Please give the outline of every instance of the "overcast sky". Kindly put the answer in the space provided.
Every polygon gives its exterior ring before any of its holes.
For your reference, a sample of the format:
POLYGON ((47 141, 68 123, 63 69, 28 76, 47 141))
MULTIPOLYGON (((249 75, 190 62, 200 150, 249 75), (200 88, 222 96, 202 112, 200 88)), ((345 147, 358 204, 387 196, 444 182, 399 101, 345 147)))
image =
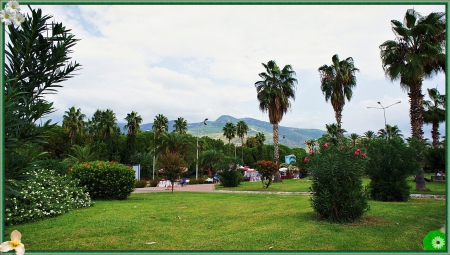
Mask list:
MULTIPOLYGON (((170 120, 182 117, 190 123, 216 119, 222 115, 229 115, 239 118, 250 117, 268 122, 268 115, 259 111, 254 83, 260 80, 258 74, 265 71, 261 63, 273 60, 281 67, 290 63, 295 71, 298 82, 292 110, 285 115, 280 125, 289 127, 325 129, 325 124, 336 122, 330 102, 326 102, 321 91, 318 68, 324 64, 331 65, 331 57, 338 53, 340 60, 353 56, 355 66, 361 70, 356 74, 357 84, 350 102, 346 102, 343 112, 342 127, 350 133, 362 134, 368 130, 377 131, 384 127, 383 110, 366 108, 379 106, 378 101, 385 107, 401 100, 401 103, 386 109, 387 124, 398 125, 405 137, 410 137, 408 94, 400 88, 398 81, 392 82, 385 76, 381 65, 379 45, 385 41, 394 39, 390 21, 394 19, 402 21, 407 9, 412 8, 424 15, 434 12, 445 12, 445 5, 411 5, 135 5, 55 5, 31 6, 41 8, 44 14, 52 15, 55 21, 63 23, 79 40, 71 57, 83 66, 77 76, 63 83, 57 95, 47 97, 58 110, 49 118, 60 122, 65 111, 74 105, 90 118, 97 109, 113 109, 119 122, 125 122, 126 114, 135 111, 143 117, 143 123, 151 123, 157 114, 163 114, 170 120)), ((428 100, 427 89, 437 87, 441 94, 445 94, 445 76, 442 74, 423 82, 423 93, 428 100)), ((430 125, 424 125, 425 137, 430 137, 430 125)), ((445 136, 445 124, 441 124, 440 133, 445 136)))

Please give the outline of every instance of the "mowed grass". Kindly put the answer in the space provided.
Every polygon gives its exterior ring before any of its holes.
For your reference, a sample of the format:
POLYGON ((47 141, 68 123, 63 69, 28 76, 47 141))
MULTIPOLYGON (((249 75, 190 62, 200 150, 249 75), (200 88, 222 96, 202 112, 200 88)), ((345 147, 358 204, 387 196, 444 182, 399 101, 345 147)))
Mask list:
POLYGON ((100 250, 115 251, 265 251, 273 250, 288 251, 323 250, 352 251, 423 251, 422 239, 430 231, 440 229, 446 223, 446 200, 426 199, 413 199, 405 203, 388 203, 369 201, 371 209, 360 221, 349 224, 337 224, 319 220, 312 210, 308 195, 251 194, 182 192, 155 192, 149 193, 132 194, 126 201, 96 201, 94 207, 79 209, 58 217, 22 225, 12 226, 7 234, 16 229, 22 233, 22 241, 26 246, 27 251, 96 251, 100 250))
MULTIPOLYGON (((254 182, 243 182, 237 187, 230 188, 219 185, 215 185, 215 190, 242 191, 255 191, 278 192, 278 191, 285 192, 310 192, 309 188, 313 182, 308 178, 304 178, 302 179, 286 179, 281 182, 274 182, 266 189, 262 187, 262 183, 260 181, 254 182)), ((442 195, 446 195, 446 190, 447 182, 426 182, 426 187, 430 190, 426 191, 416 191, 415 188, 416 183, 412 181, 415 179, 411 175, 407 180, 411 188, 411 194, 419 194, 442 195)), ((371 179, 363 179, 363 186, 369 185, 371 179)), ((425 177, 431 180, 431 174, 425 174, 425 177)))

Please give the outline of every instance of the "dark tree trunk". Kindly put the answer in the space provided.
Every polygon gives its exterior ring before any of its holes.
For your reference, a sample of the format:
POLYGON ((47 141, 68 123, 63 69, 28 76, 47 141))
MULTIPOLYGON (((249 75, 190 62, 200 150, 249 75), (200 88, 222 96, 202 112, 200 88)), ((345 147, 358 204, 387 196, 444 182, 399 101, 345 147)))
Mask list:
POLYGON ((439 144, 439 142, 440 134, 438 130, 439 128, 439 122, 437 121, 433 121, 432 126, 432 132, 431 130, 432 138, 432 145, 433 147, 437 147, 439 144))
POLYGON ((417 191, 423 190, 427 190, 425 183, 424 177, 422 173, 418 174, 417 174, 415 179, 416 181, 416 186, 415 190, 419 190, 417 191))
POLYGON ((339 143, 342 139, 342 135, 343 136, 341 127, 342 115, 342 111, 343 107, 337 107, 333 110, 335 110, 335 116, 337 124, 337 137, 339 143))
POLYGON ((410 86, 410 91, 408 95, 410 99, 410 120, 412 135, 412 137, 415 137, 421 141, 422 141, 423 137, 423 131, 422 129, 424 120, 423 117, 423 96, 424 96, 421 92, 421 81, 420 83, 410 86))
POLYGON ((278 166, 279 161, 279 157, 278 142, 278 124, 273 124, 273 135, 274 153, 274 161, 278 166))

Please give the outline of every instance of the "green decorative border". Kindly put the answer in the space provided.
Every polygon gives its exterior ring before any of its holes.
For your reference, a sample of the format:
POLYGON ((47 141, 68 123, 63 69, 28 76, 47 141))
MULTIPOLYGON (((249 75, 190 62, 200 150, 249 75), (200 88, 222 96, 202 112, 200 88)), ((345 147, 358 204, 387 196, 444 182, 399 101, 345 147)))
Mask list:
MULTIPOLYGON (((244 1, 234 0, 199 0, 194 1, 188 0, 183 1, 177 0, 134 0, 130 1, 122 0, 68 0, 64 1, 58 0, 27 0, 18 2, 22 5, 32 4, 49 5, 60 5, 64 4, 75 5, 86 5, 91 4, 102 5, 111 4, 124 5, 153 4, 178 5, 279 5, 328 5, 332 4, 339 5, 351 4, 360 5, 405 5, 409 4, 430 5, 446 5, 446 10, 447 30, 450 27, 448 21, 450 6, 449 0, 437 0, 426 2, 423 0, 396 0, 395 2, 387 0, 372 1, 352 0, 303 1, 299 0, 285 0, 281 1, 271 0, 248 0, 244 1)), ((132 252, 128 251, 100 252, 34 252, 26 251, 25 254, 45 255, 50 254, 78 254, 82 255, 95 254, 307 254, 311 255, 320 254, 417 254, 448 254, 448 247, 447 251, 439 252, 392 252, 388 251, 376 252, 351 252, 347 251, 315 252, 304 251, 294 252, 258 252, 254 251, 236 252, 200 252, 196 251, 160 252, 132 252)), ((4 111, 4 93, 0 93, 0 100, 1 104, 0 111, 0 148, 1 152, 0 163, 0 181, 4 184, 4 166, 3 162, 4 154, 4 129, 3 125, 4 111)), ((0 242, 4 242, 4 232, 5 228, 3 219, 4 217, 4 199, 3 188, 0 191, 0 217, 1 221, 0 228, 0 242)), ((0 63, 3 71, 5 66, 4 56, 5 40, 5 26, 2 22, 1 26, 0 47, 0 63)), ((450 132, 449 122, 447 118, 446 123, 446 138, 450 132)), ((446 76, 446 91, 450 91, 450 86, 449 81, 446 76)), ((6 0, 0 0, 2 10, 8 1, 6 0)), ((4 77, 4 71, 0 76, 0 81, 3 85, 4 77)), ((447 110, 450 104, 448 92, 447 94, 447 110)), ((446 199, 446 204, 447 212, 449 212, 449 205, 446 199)), ((447 55, 447 72, 450 62, 447 55)), ((448 150, 446 150, 446 158, 449 159, 448 150)), ((450 143, 447 139, 446 149, 450 143)), ((446 195, 448 198, 448 181, 446 195)), ((449 36, 447 32, 447 42, 449 41, 449 36)), ((447 44, 447 52, 449 52, 449 45, 447 44)), ((448 245, 448 236, 445 241, 448 245)), ((445 169, 450 169, 447 164, 445 169)), ((446 222, 446 230, 449 226, 446 222)))

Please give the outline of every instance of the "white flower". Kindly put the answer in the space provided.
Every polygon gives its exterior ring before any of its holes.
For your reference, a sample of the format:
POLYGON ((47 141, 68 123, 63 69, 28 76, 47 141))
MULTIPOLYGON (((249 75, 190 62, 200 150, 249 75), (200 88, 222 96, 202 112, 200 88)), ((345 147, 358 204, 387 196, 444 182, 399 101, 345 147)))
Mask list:
POLYGON ((11 241, 7 241, 2 243, 0 246, 0 251, 3 252, 7 252, 11 250, 15 250, 16 251, 16 255, 23 255, 25 251, 24 244, 21 243, 21 234, 19 231, 15 230, 11 233, 11 241))
POLYGON ((6 26, 11 24, 13 19, 16 14, 15 12, 11 12, 7 9, 0 11, 0 14, 1 22, 4 22, 6 26))
POLYGON ((25 18, 24 18, 23 14, 19 13, 15 15, 12 20, 15 26, 20 26, 22 22, 23 22, 25 18))
POLYGON ((12 0, 10 1, 9 1, 6 5, 5 9, 10 11, 13 12, 19 13, 20 11, 20 7, 18 2, 13 0, 12 0))

